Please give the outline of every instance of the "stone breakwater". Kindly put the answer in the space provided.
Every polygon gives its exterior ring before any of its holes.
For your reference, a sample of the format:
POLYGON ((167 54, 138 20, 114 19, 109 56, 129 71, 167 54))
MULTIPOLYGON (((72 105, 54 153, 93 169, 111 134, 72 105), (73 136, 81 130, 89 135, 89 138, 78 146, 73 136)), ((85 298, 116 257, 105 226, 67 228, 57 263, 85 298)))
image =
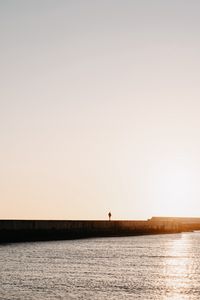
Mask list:
POLYGON ((153 234, 176 233, 183 231, 180 223, 175 221, 152 221, 151 219, 146 221, 110 221, 88 220, 73 221, 59 220, 0 220, 0 243, 31 241, 54 240, 59 240, 83 238, 94 237, 128 236, 135 235, 153 234))

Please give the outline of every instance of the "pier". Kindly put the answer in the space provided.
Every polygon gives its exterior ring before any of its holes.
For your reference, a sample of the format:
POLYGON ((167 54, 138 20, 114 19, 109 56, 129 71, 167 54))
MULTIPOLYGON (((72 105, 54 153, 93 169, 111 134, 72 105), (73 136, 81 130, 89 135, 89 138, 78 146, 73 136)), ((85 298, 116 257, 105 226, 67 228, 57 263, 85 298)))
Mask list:
POLYGON ((143 221, 135 221, 117 220, 113 221, 87 220, 19 220, 0 220, 0 243, 31 241, 56 240, 76 239, 80 238, 99 237, 125 236, 129 236, 151 234, 178 233, 183 231, 181 223, 174 220, 156 220, 152 219, 143 221))

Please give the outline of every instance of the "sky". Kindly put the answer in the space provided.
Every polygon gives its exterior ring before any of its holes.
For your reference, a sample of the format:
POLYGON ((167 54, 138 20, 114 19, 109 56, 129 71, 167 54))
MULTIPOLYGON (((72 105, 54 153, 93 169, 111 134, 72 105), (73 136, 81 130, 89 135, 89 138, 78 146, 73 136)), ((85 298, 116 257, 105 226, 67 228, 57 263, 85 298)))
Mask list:
POLYGON ((0 0, 0 211, 0 219, 107 219, 108 211, 112 212, 113 219, 145 219, 154 216, 200 216, 200 43, 200 2, 196 0, 150 0, 53 0, 0 0))

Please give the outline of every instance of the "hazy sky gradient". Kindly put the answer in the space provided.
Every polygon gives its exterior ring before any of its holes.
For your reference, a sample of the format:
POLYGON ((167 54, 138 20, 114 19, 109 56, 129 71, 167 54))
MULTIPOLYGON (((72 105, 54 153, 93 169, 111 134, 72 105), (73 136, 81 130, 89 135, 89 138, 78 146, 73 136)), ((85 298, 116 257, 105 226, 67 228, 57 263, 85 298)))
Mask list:
POLYGON ((200 2, 196 0, 172 0, 162 1, 136 0, 62 1, 56 0, 12 1, 0 0, 0 207, 0 218, 101 219, 106 218, 110 209, 116 219, 134 219, 147 218, 153 215, 200 216, 200 17, 200 2))

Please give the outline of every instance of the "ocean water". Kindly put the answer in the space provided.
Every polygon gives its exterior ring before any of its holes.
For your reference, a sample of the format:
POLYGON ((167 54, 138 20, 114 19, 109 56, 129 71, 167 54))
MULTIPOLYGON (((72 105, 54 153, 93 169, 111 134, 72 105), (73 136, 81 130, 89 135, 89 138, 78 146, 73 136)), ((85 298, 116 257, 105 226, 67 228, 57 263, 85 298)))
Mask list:
POLYGON ((51 300, 62 299, 120 299, 178 299, 200 299, 200 233, 183 233, 185 234, 156 235, 129 237, 101 238, 67 241, 60 241, 25 243, 0 245, 0 299, 17 299, 21 300, 26 299, 51 300))

